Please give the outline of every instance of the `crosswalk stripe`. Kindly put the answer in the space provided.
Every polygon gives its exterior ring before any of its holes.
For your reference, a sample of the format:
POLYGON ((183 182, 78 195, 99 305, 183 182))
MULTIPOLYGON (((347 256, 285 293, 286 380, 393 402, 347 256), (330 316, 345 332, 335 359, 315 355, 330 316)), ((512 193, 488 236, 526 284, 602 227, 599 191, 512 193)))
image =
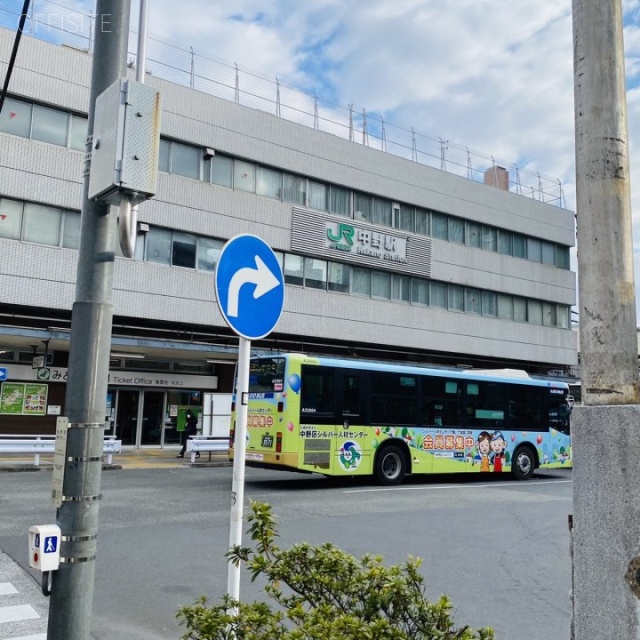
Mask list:
POLYGON ((31 605, 16 605, 10 606, 0 607, 0 623, 14 622, 40 618, 39 614, 35 610, 31 605))
POLYGON ((9 595, 18 593, 17 589, 10 583, 8 582, 3 582, 5 583, 0 583, 0 595, 9 595))

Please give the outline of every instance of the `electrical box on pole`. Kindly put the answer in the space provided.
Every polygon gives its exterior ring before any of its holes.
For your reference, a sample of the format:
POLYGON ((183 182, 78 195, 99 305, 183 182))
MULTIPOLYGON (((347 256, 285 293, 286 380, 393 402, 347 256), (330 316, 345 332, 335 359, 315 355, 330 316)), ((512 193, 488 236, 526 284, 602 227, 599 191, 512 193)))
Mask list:
POLYGON ((160 94, 156 89, 130 79, 120 78, 99 95, 95 104, 95 114, 91 153, 88 197, 105 204, 119 205, 124 198, 133 205, 153 197, 156 191, 160 136, 160 94))

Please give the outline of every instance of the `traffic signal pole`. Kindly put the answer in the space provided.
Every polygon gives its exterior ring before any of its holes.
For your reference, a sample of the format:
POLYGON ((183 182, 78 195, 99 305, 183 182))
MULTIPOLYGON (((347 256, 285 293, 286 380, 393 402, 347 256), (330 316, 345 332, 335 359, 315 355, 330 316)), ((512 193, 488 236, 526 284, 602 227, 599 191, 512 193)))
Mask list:
POLYGON ((97 0, 95 35, 89 104, 87 155, 85 159, 80 241, 75 298, 72 311, 70 356, 65 409, 69 421, 64 468, 61 502, 56 515, 56 521, 61 530, 59 569, 52 574, 47 640, 87 640, 90 636, 91 617, 93 601, 104 430, 112 324, 112 294, 116 236, 115 209, 88 199, 90 163, 96 98, 115 81, 126 74, 130 8, 130 0, 97 0))

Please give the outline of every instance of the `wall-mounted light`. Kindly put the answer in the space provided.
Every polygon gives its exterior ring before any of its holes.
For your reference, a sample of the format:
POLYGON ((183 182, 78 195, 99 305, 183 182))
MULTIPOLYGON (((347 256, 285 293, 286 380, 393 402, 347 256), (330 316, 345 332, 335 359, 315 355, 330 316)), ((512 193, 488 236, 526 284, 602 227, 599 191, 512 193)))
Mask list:
POLYGON ((215 150, 211 148, 208 147, 204 149, 204 157, 205 159, 209 159, 215 156, 215 150))
POLYGON ((142 354, 134 353, 115 352, 111 352, 110 355, 111 358, 115 358, 138 359, 144 359, 146 355, 142 354))

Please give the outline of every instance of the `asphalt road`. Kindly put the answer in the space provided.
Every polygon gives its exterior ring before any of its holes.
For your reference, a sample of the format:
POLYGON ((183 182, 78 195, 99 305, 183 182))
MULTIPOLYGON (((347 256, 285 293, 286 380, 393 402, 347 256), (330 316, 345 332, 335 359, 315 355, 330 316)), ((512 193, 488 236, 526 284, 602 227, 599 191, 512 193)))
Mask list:
MULTIPOLYGON (((498 639, 554 640, 568 637, 570 617, 570 567, 567 516, 571 511, 571 472, 543 473, 528 482, 483 478, 438 477, 411 479, 399 487, 383 488, 371 482, 328 480, 322 477, 247 469, 245 498, 271 503, 280 521, 280 546, 300 541, 319 543, 330 541, 356 556, 370 553, 383 555, 387 564, 402 562, 409 555, 422 557, 429 598, 445 593, 453 599, 457 624, 494 627, 498 639)), ((229 541, 229 508, 232 468, 116 469, 103 473, 92 633, 93 640, 177 640, 183 632, 175 618, 176 609, 204 594, 215 601, 227 590, 227 567, 224 557, 229 541)), ((51 475, 47 472, 3 474, 0 480, 0 549, 25 567, 28 529, 31 525, 55 522, 55 511, 49 505, 51 475)), ((262 598, 260 587, 242 574, 241 599, 262 598)))

